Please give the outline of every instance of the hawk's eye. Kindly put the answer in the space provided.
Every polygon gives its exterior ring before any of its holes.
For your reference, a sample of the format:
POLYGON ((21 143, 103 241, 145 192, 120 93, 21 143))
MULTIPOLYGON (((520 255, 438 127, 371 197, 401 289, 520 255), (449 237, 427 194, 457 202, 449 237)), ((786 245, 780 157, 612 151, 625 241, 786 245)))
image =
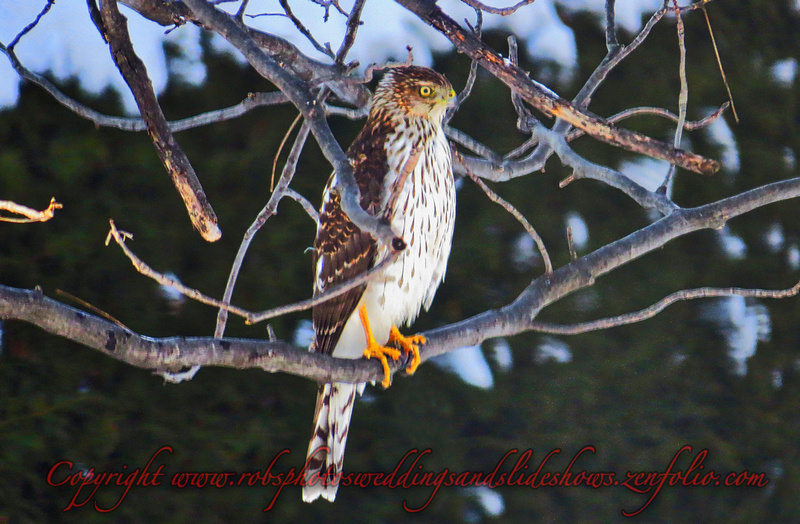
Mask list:
POLYGON ((433 89, 429 86, 423 86, 419 88, 419 92, 420 96, 425 97, 429 97, 433 95, 433 89))

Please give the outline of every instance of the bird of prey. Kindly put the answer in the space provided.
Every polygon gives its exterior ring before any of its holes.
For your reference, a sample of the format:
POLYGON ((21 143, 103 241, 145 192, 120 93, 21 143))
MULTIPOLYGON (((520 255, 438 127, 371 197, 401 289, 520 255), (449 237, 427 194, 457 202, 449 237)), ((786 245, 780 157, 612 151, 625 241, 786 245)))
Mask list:
MULTIPOLYGON (((391 384, 387 356, 396 360, 401 349, 412 356, 407 373, 413 373, 420 362, 418 347, 425 342, 424 336, 403 337, 395 326, 413 322, 423 305, 428 309, 444 276, 451 247, 455 215, 455 196, 451 151, 442 126, 443 119, 456 94, 446 77, 430 69, 416 66, 391 67, 378 84, 365 125, 347 152, 361 196, 360 204, 369 214, 386 219, 406 245, 397 257, 365 283, 314 307, 312 315, 316 338, 310 350, 340 358, 379 358, 385 370, 384 388, 391 384)), ((350 221, 341 206, 341 185, 334 172, 325 188, 314 246, 315 295, 357 277, 393 254, 393 247, 384 245, 350 221)), ((341 476, 345 446, 355 397, 363 392, 365 384, 332 383, 320 386, 317 399, 314 430, 310 443, 304 479, 303 501, 310 502, 321 496, 330 501, 334 501, 341 476)))

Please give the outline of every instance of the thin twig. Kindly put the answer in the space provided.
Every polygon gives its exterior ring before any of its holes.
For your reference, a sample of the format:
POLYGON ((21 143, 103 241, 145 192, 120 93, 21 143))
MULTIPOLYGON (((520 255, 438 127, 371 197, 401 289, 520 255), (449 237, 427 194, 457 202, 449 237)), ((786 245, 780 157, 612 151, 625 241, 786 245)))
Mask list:
MULTIPOLYGON (((470 64, 470 68, 467 80, 462 91, 457 95, 456 100, 452 107, 448 108, 447 112, 443 121, 445 125, 449 122, 464 102, 468 99, 472 92, 477 76, 478 68, 479 64, 473 59, 470 64)), ((476 25, 473 27, 470 26, 474 34, 480 39, 482 34, 483 16, 482 11, 475 9, 476 13, 476 25)))
POLYGON ((509 160, 514 159, 519 157, 538 144, 538 140, 531 137, 524 142, 519 146, 505 155, 504 154, 503 160, 509 160))
POLYGON ((241 22, 243 22, 243 17, 244 19, 245 12, 249 3, 249 0, 242 0, 242 3, 237 12, 235 16, 241 22))
POLYGON ((723 82, 726 88, 734 118, 737 124, 739 121, 735 106, 730 87, 722 64, 720 55, 713 31, 708 13, 705 5, 702 5, 702 9, 706 20, 713 49, 714 49, 716 58, 723 82))
MULTIPOLYGON (((308 123, 304 122, 299 131, 286 161, 277 187, 272 193, 267 203, 245 233, 232 265, 231 269, 223 296, 223 303, 230 304, 235 286, 247 251, 256 233, 277 210, 278 205, 293 177, 300 154, 304 146, 310 130, 308 123)), ((226 308, 219 309, 214 337, 219 338, 223 336, 228 316, 226 308)))
MULTIPOLYGON (((637 107, 622 111, 608 118, 609 123, 614 123, 631 117, 645 114, 659 116, 676 122, 680 121, 678 116, 665 109, 656 107, 637 107)), ((719 108, 709 115, 699 120, 693 121, 685 121, 683 128, 688 131, 700 129, 707 126, 722 115, 731 105, 727 100, 719 108)), ((564 137, 569 142, 585 134, 584 130, 574 129, 564 137)))
POLYGON ((498 8, 487 5, 477 0, 461 0, 466 4, 475 9, 483 11, 492 14, 496 14, 504 16, 507 16, 512 14, 522 7, 533 3, 536 0, 523 0, 512 6, 504 8, 498 8))
POLYGON ((336 54, 336 62, 342 64, 347 54, 353 46, 359 26, 363 23, 361 20, 361 14, 366 0, 356 0, 348 16, 346 32, 339 49, 336 54))
POLYGON ((323 45, 318 42, 308 28, 295 16, 288 3, 288 0, 279 0, 279 2, 287 16, 293 23, 298 30, 317 50, 335 60, 336 56, 331 49, 329 44, 323 45))
POLYGON ((248 324, 253 324, 290 313, 306 310, 339 296, 370 281, 379 273, 396 260, 400 255, 399 251, 388 254, 387 258, 367 271, 351 280, 342 283, 327 289, 326 291, 311 298, 297 303, 279 307, 259 313, 254 314, 246 320, 248 324))
POLYGON ((321 6, 325 8, 325 12, 323 20, 325 22, 327 22, 329 17, 329 10, 331 6, 335 7, 338 12, 344 16, 347 16, 347 14, 339 4, 338 0, 311 0, 311 2, 321 6))
MULTIPOLYGON (((525 107, 521 97, 518 92, 512 89, 511 96, 512 103, 518 116, 517 121, 517 129, 525 134, 531 131, 530 125, 537 120, 529 110, 525 107)), ((510 35, 507 39, 509 50, 509 60, 513 65, 518 66, 518 45, 515 35, 510 35)))
MULTIPOLYGON (((66 95, 48 80, 24 67, 12 50, 0 43, 0 49, 9 59, 12 66, 22 78, 31 82, 45 90, 58 102, 77 115, 86 119, 100 127, 109 127, 127 131, 144 131, 148 128, 146 122, 140 118, 117 117, 103 114, 92 109, 66 95)), ((168 122, 168 129, 174 133, 236 118, 258 107, 282 104, 290 102, 281 91, 269 92, 249 93, 246 98, 236 105, 221 109, 211 111, 176 121, 168 122)))
POLYGON ((472 180, 477 184, 492 201, 498 204, 519 221, 537 245, 543 260, 546 274, 552 273, 553 269, 552 263, 545 245, 541 237, 525 217, 516 208, 486 185, 481 179, 474 175, 469 175, 472 180))
POLYGON ((571 227, 568 223, 566 229, 566 234, 568 246, 568 252, 569 250, 571 260, 577 260, 578 256, 574 244, 574 239, 573 232, 571 227))
POLYGON ((327 115, 332 115, 343 116, 352 120, 359 120, 364 118, 368 115, 369 111, 368 107, 364 107, 355 109, 347 108, 325 104, 325 110, 327 115))
POLYGON ((469 149, 476 154, 482 157, 495 162, 498 163, 502 160, 500 156, 488 147, 468 135, 464 132, 450 126, 445 126, 444 129, 447 137, 459 144, 469 149))
POLYGON ((47 0, 47 3, 34 20, 21 30, 14 38, 8 46, 9 50, 13 51, 14 47, 18 44, 22 37, 24 36, 38 25, 42 17, 46 15, 55 3, 55 0, 47 0))
POLYGON ((800 281, 791 288, 780 290, 748 289, 738 288, 710 288, 710 287, 679 291, 671 294, 645 309, 635 312, 589 322, 567 325, 561 325, 546 323, 534 322, 532 328, 535 331, 553 334, 573 335, 635 323, 650 319, 675 302, 702 298, 735 296, 780 299, 795 296, 800 292, 800 281))
POLYGON ((125 242, 126 239, 132 239, 133 235, 127 232, 118 230, 113 220, 109 220, 110 224, 110 230, 105 242, 108 246, 112 237, 120 247, 139 273, 152 279, 164 286, 172 287, 182 294, 199 302, 216 307, 223 307, 235 314, 247 318, 251 313, 243 309, 223 303, 223 302, 203 294, 198 290, 189 287, 185 285, 178 280, 167 276, 153 269, 132 252, 125 242))
POLYGON ((563 164, 573 169, 573 173, 559 184, 559 187, 564 187, 573 181, 582 178, 589 178, 601 181, 622 191, 646 209, 655 209, 666 216, 680 208, 665 196, 647 190, 620 173, 607 167, 590 162, 579 155, 571 149, 562 135, 546 128, 540 123, 535 125, 532 131, 532 136, 552 147, 563 164))
POLYGON ((306 310, 334 298, 368 282, 397 259, 400 253, 396 252, 392 253, 380 263, 352 280, 329 288, 325 292, 306 300, 260 312, 251 312, 208 296, 197 290, 184 285, 179 280, 171 278, 154 270, 131 251, 124 241, 133 236, 129 233, 117 230, 112 219, 110 220, 111 228, 106 239, 107 245, 112 237, 120 247, 139 273, 150 278, 163 285, 172 287, 182 294, 197 301, 217 308, 221 308, 245 319, 246 324, 253 324, 290 313, 306 310))
POLYGON ((61 295, 75 302, 114 323, 126 330, 132 333, 130 329, 120 321, 108 313, 80 298, 70 293, 60 289, 56 289, 56 294, 61 295))
MULTIPOLYGON (((680 59, 679 62, 679 69, 680 87, 678 105, 679 109, 678 120, 673 142, 673 147, 678 148, 681 144, 688 103, 688 84, 686 76, 686 62, 685 29, 677 0, 672 0, 677 22, 676 29, 678 39, 680 59)), ((677 169, 676 164, 671 164, 666 176, 663 182, 657 190, 658 193, 666 194, 674 179, 677 169)))
POLYGON ((44 222, 53 218, 55 210, 63 208, 63 205, 55 200, 54 196, 46 209, 39 211, 33 209, 16 203, 12 201, 0 200, 0 211, 4 211, 24 216, 25 218, 8 217, 0 216, 0 222, 19 223, 44 222))
POLYGON ((281 152, 291 133, 296 126, 302 118, 302 114, 298 114, 297 116, 290 125, 283 137, 274 157, 271 174, 270 183, 270 192, 272 192, 274 188, 274 177, 276 172, 278 160, 281 152))
POLYGON ((606 25, 605 30, 607 51, 614 52, 619 46, 617 30, 615 19, 615 0, 606 0, 606 7, 605 11, 606 17, 606 25))
POLYGON ((319 213, 309 201, 303 196, 291 188, 287 188, 284 196, 291 198, 300 204, 313 221, 316 223, 319 221, 319 213))

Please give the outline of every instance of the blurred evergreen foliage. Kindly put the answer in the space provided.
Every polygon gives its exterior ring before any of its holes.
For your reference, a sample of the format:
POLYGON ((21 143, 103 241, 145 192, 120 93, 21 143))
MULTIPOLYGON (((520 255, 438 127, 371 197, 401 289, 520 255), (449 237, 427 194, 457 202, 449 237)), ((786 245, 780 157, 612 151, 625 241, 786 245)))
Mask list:
MULTIPOLYGON (((535 450, 527 474, 553 449, 563 450, 544 469, 560 472, 583 446, 594 445, 598 453, 581 457, 572 470, 614 471, 622 481, 626 471, 663 471, 683 444, 693 445, 692 457, 678 461, 684 471, 699 450, 709 449, 703 470, 765 472, 771 483, 765 488, 665 487, 638 519, 642 522, 790 522, 800 520, 800 355, 799 300, 765 302, 771 319, 771 339, 760 342, 744 376, 736 375, 722 330, 703 319, 709 301, 676 305, 649 322, 560 340, 570 345, 572 361, 560 363, 535 358, 545 337, 529 333, 509 340, 515 365, 508 372, 493 363, 494 388, 478 389, 434 365, 423 366, 412 379, 398 377, 388 392, 372 389, 356 409, 348 443, 346 471, 391 471, 409 449, 432 449, 424 461, 425 471, 491 471, 509 449, 535 450)), ((432 489, 341 488, 335 504, 302 504, 298 488, 285 488, 271 512, 261 513, 276 493, 274 487, 133 488, 118 509, 106 516, 88 506, 63 513, 75 489, 47 485, 47 471, 61 459, 102 471, 140 468, 165 444, 175 453, 159 456, 168 480, 174 472, 263 471, 282 449, 292 450, 276 466, 281 471, 301 467, 311 430, 315 385, 306 379, 250 371, 204 368, 192 382, 176 385, 20 323, 3 323, 0 377, 0 522, 172 522, 307 521, 332 518, 357 522, 397 522, 407 517, 401 506, 422 507, 432 489)), ((0 283, 21 287, 41 286, 50 297, 62 289, 106 311, 136 331, 151 336, 212 334, 216 311, 189 301, 176 308, 161 296, 156 284, 137 273, 117 247, 103 247, 109 218, 136 236, 130 247, 157 270, 174 272, 184 283, 219 297, 242 234, 269 196, 269 171, 279 142, 296 112, 288 106, 258 109, 236 120, 178 134, 221 221, 223 240, 207 245, 191 228, 182 204, 145 135, 98 128, 64 109, 39 88, 25 84, 17 107, 0 113, 0 198, 43 208, 53 195, 65 206, 48 224, 0 225, 0 283)), ((708 7, 741 122, 726 114, 740 152, 741 170, 706 178, 680 173, 673 196, 681 206, 697 205, 799 173, 784 157, 800 155, 800 80, 788 85, 773 81, 769 70, 777 60, 800 57, 800 17, 790 1, 714 3, 708 7)), ((763 237, 768 227, 779 222, 789 245, 800 243, 800 217, 792 200, 734 219, 728 227, 748 246, 745 260, 726 258, 716 232, 702 232, 678 240, 543 311, 541 319, 565 324, 639 310, 675 290, 706 285, 783 288, 798 278, 784 251, 772 252, 763 237)), ((450 323, 510 302, 543 267, 513 267, 508 258, 523 229, 468 180, 458 194, 457 228, 448 274, 430 313, 422 315, 414 330, 450 323)), ((568 174, 554 157, 542 172, 493 187, 526 215, 542 235, 557 266, 569 261, 564 231, 566 214, 577 211, 589 225, 588 252, 648 224, 647 214, 615 190, 590 181, 577 181, 561 191, 556 183, 568 174)), ((420 522, 540 521, 608 522, 642 506, 649 497, 615 486, 598 489, 500 487, 505 512, 494 520, 468 490, 443 487, 425 510, 413 516, 420 522)), ((315 227, 296 203, 286 199, 252 245, 233 300, 244 308, 263 309, 308 297, 311 290, 310 253, 315 227)), ((614 71, 594 98, 591 110, 605 116, 633 106, 652 105, 677 110, 678 52, 673 21, 666 20, 657 26, 645 45, 614 71)), ((181 118, 238 102, 250 91, 273 89, 262 78, 205 43, 208 82, 190 86, 174 75, 160 101, 170 119, 181 118)), ((503 153, 525 139, 516 130, 507 88, 482 73, 472 96, 452 124, 503 153)), ((690 120, 727 100, 703 16, 697 11, 686 16, 690 120)), ((604 54, 603 34, 594 15, 560 13, 578 37, 580 67, 567 82, 555 64, 524 62, 524 69, 565 96, 573 96, 604 54)), ((292 186, 316 204, 331 168, 310 140, 292 186)), ((573 145, 590 159, 613 167, 634 156, 583 137, 573 145)), ((87 95, 76 78, 61 88, 99 111, 120 114, 118 94, 87 95)), ((451 54, 437 56, 435 67, 462 87, 469 60, 451 54)), ((636 117, 623 125, 668 140, 674 124, 652 117, 636 117)), ((702 130, 688 134, 694 150, 713 157, 722 153, 702 130)), ((277 336, 290 339, 306 313, 275 319, 277 336)), ((335 133, 347 145, 362 124, 332 117, 335 133)), ((247 327, 233 318, 228 336, 265 337, 264 326, 247 327)), ((115 505, 123 490, 103 488, 95 498, 102 508, 115 505)), ((506 33, 484 36, 496 49, 505 49, 506 33)), ((490 361, 495 341, 482 345, 490 361)))

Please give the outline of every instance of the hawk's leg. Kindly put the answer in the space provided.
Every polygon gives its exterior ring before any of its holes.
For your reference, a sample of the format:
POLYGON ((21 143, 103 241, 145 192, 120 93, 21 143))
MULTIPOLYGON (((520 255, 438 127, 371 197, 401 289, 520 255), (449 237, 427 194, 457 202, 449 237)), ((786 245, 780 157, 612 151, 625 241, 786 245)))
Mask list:
POLYGON ((407 353, 412 355, 411 361, 406 369, 407 374, 413 374, 419 365, 421 360, 419 353, 419 345, 426 343, 426 337, 422 335, 405 336, 401 334, 397 327, 393 326, 391 329, 390 335, 388 343, 390 344, 394 343, 403 349, 407 353))
POLYGON ((387 355, 396 361, 400 355, 399 350, 380 345, 375 339, 371 329, 366 307, 363 303, 359 309, 359 315, 364 330, 367 346, 364 352, 364 356, 368 359, 374 357, 380 360, 384 370, 385 377, 382 382, 383 388, 388 388, 391 384, 391 379, 390 370, 388 364, 387 355))

